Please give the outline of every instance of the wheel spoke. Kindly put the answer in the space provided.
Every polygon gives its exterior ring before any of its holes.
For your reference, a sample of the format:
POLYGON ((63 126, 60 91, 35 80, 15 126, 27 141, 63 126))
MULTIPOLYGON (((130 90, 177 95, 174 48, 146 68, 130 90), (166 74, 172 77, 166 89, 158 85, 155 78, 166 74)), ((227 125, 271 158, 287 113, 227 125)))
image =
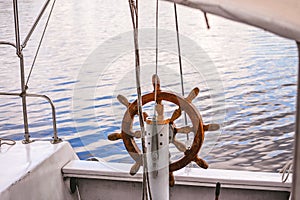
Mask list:
POLYGON ((179 141, 174 138, 172 142, 179 151, 184 152, 187 150, 187 149, 184 143, 183 143, 179 141))
POLYGON ((121 133, 113 133, 108 135, 108 139, 111 141, 115 141, 119 139, 122 139, 122 137, 121 133))
POLYGON ((118 95, 117 98, 120 103, 124 105, 128 108, 130 105, 129 101, 128 100, 125 96, 121 95, 118 95))
POLYGON ((207 162, 197 156, 194 160, 194 163, 195 161, 197 165, 202 168, 207 169, 208 167, 208 166, 207 162))
POLYGON ((199 93, 199 88, 195 87, 189 94, 185 99, 190 103, 192 102, 192 100, 196 98, 199 93))
POLYGON ((146 120, 147 119, 149 115, 145 112, 143 112, 143 118, 145 122, 146 120))
POLYGON ((131 167, 130 171, 130 175, 134 175, 139 171, 141 164, 138 162, 137 162, 131 167))
POLYGON ((193 128, 189 126, 184 126, 186 127, 176 128, 175 128, 177 133, 187 134, 193 131, 193 128))
POLYGON ((170 123, 172 123, 176 120, 181 116, 181 109, 179 108, 175 110, 172 115, 170 121, 170 123))
POLYGON ((175 184, 175 179, 173 173, 174 172, 169 172, 169 183, 170 187, 173 187, 175 184))
POLYGON ((141 138, 141 131, 136 131, 132 133, 133 136, 137 138, 141 138))
POLYGON ((206 131, 215 131, 220 129, 220 125, 218 124, 207 124, 209 125, 204 125, 203 127, 205 132, 206 131))
POLYGON ((152 77, 152 83, 154 88, 154 92, 156 89, 156 91, 160 91, 160 79, 159 78, 155 73, 152 77))

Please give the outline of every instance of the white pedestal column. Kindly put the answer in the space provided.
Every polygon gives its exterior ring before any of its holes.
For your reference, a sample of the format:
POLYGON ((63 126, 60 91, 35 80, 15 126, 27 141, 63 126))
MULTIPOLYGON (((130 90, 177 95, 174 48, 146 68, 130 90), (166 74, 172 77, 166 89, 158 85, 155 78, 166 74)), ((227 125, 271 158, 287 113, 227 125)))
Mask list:
POLYGON ((152 199, 157 200, 161 199, 162 200, 169 200, 169 124, 160 124, 154 125, 148 121, 146 125, 146 134, 147 156, 147 160, 149 175, 150 188, 152 199))

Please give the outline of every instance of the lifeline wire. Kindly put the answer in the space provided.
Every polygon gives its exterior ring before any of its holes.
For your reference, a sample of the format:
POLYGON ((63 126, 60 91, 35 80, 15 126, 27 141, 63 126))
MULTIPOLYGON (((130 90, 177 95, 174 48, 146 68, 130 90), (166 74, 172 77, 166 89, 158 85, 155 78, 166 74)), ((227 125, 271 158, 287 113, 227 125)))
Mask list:
POLYGON ((152 151, 153 149, 157 150, 158 146, 158 139, 157 128, 156 111, 156 105, 158 104, 157 99, 157 92, 158 78, 157 74, 158 76, 158 9, 159 5, 158 0, 156 2, 156 18, 155 16, 156 22, 156 26, 155 24, 156 30, 156 36, 155 36, 156 41, 155 56, 155 74, 156 76, 154 80, 154 102, 153 113, 153 120, 154 124, 152 132, 152 136, 153 136, 155 141, 152 142, 152 151), (155 149, 154 147, 155 145, 155 149))
POLYGON ((31 66, 29 74, 27 78, 27 80, 25 86, 28 87, 28 83, 31 76, 32 72, 34 66, 39 52, 44 36, 46 32, 51 15, 54 8, 54 6, 56 2, 56 0, 54 0, 51 7, 47 20, 45 24, 45 26, 41 37, 39 42, 37 50, 34 57, 33 62, 31 66))
MULTIPOLYGON (((178 55, 180 71, 181 85, 182 96, 184 96, 185 93, 184 90, 183 76, 182 65, 181 50, 180 45, 179 28, 178 22, 177 11, 176 3, 174 3, 175 22, 176 26, 177 43, 178 51, 178 55)), ((187 125, 187 117, 185 111, 184 114, 185 125, 187 125)), ((187 134, 187 141, 189 141, 189 134, 187 134)))
POLYGON ((140 62, 138 44, 138 1, 136 0, 136 5, 133 0, 129 0, 129 4, 132 21, 134 32, 134 40, 135 54, 136 80, 137 94, 138 98, 137 99, 138 109, 138 113, 141 130, 142 136, 141 138, 142 144, 143 157, 142 155, 143 163, 143 194, 142 198, 143 200, 148 199, 147 198, 149 194, 149 199, 152 200, 149 182, 149 176, 147 166, 146 150, 145 139, 145 130, 142 111, 142 100, 141 96, 140 75, 140 62))

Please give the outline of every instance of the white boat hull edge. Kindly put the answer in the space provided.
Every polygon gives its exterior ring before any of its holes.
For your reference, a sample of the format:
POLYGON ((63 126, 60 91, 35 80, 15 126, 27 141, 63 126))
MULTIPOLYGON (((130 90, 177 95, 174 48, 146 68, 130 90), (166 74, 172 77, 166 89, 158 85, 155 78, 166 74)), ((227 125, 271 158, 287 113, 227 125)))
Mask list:
MULTIPOLYGON (((290 195, 291 183, 290 179, 285 183, 281 183, 281 174, 277 173, 255 172, 228 170, 190 168, 189 170, 183 169, 174 173, 176 181, 175 186, 170 189, 170 200, 195 199, 214 199, 215 189, 216 182, 221 182, 221 192, 220 199, 225 200, 239 200, 243 199, 260 200, 264 199, 281 200, 288 200, 290 195)), ((95 200, 100 199, 110 200, 119 199, 125 200, 140 199, 142 194, 142 175, 141 170, 134 176, 128 175, 131 165, 127 164, 99 162, 83 161, 75 160, 66 165, 63 169, 64 177, 77 179, 81 199, 95 200)))
POLYGON ((79 159, 68 142, 64 142, 57 144, 52 144, 48 141, 38 141, 28 144, 23 144, 19 140, 14 146, 1 145, 0 150, 0 200, 16 200, 20 199, 37 200, 64 200, 75 199, 73 195, 69 191, 68 186, 64 180, 61 171, 62 167, 72 160, 79 159))

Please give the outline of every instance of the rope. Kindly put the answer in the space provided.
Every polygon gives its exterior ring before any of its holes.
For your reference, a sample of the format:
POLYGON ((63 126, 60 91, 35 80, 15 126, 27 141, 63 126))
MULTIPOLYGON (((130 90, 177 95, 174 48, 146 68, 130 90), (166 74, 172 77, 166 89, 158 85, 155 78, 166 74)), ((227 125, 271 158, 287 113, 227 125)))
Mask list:
POLYGON ((15 145, 16 143, 16 141, 11 139, 8 139, 0 138, 0 148, 3 144, 10 145, 15 145), (2 142, 2 141, 6 141, 7 142, 2 142))
POLYGON ((284 166, 280 171, 281 174, 282 172, 282 182, 285 183, 288 179, 289 176, 292 171, 293 166, 293 162, 292 160, 288 162, 287 162, 284 166))
MULTIPOLYGON (((152 145, 151 149, 157 151, 158 149, 158 142, 157 123, 157 116, 156 114, 157 110, 156 110, 158 102, 157 99, 157 94, 158 76, 158 20, 158 11, 159 5, 158 0, 156 0, 156 21, 156 37, 155 58, 155 74, 156 76, 154 84, 154 101, 155 103, 153 109, 153 125, 152 136, 153 138, 152 145)), ((157 173, 157 172, 158 171, 154 172, 157 173)))
POLYGON ((140 76, 140 60, 139 56, 138 39, 138 0, 134 4, 134 0, 129 0, 129 4, 132 21, 133 28, 134 32, 134 39, 135 57, 135 61, 136 81, 137 93, 138 99, 137 97, 138 113, 139 119, 142 136, 141 138, 143 157, 142 155, 143 163, 143 191, 142 198, 143 200, 148 199, 152 200, 151 191, 150 192, 149 176, 147 166, 147 160, 146 153, 147 151, 145 143, 145 130, 143 118, 142 103, 141 91, 140 76))
MULTIPOLYGON (((177 43, 178 51, 178 56, 180 71, 181 85, 181 89, 182 95, 183 97, 185 93, 184 88, 183 73, 182 66, 182 62, 181 51, 180 44, 179 29, 178 20, 177 11, 177 7, 175 2, 174 5, 175 20, 176 28, 177 43)), ((184 113, 184 120, 186 126, 187 124, 187 116, 185 112, 184 113)), ((187 143, 189 140, 189 134, 185 134, 187 135, 187 143)))
POLYGON ((39 42, 38 47, 35 54, 32 65, 31 66, 29 74, 27 78, 26 84, 25 85, 27 90, 28 86, 28 83, 31 76, 32 72, 34 66, 39 52, 44 36, 46 32, 46 30, 48 26, 49 21, 52 14, 52 12, 54 8, 54 6, 56 2, 56 0, 54 0, 51 7, 47 20, 45 24, 45 26, 39 42))
MULTIPOLYGON (((156 76, 154 84, 154 101, 155 103, 153 109, 153 117, 152 122, 153 120, 152 136, 152 140, 151 144, 152 154, 151 152, 152 159, 153 161, 153 155, 157 160, 159 156, 159 154, 157 153, 159 145, 158 142, 159 141, 157 129, 157 114, 156 116, 157 110, 157 106, 159 103, 157 100, 157 96, 158 74, 158 32, 158 16, 159 12, 158 11, 159 5, 158 0, 156 0, 156 37, 155 35, 156 39, 155 60, 155 74, 156 76)), ((152 172, 152 176, 156 177, 158 175, 158 171, 156 170, 152 172)))

